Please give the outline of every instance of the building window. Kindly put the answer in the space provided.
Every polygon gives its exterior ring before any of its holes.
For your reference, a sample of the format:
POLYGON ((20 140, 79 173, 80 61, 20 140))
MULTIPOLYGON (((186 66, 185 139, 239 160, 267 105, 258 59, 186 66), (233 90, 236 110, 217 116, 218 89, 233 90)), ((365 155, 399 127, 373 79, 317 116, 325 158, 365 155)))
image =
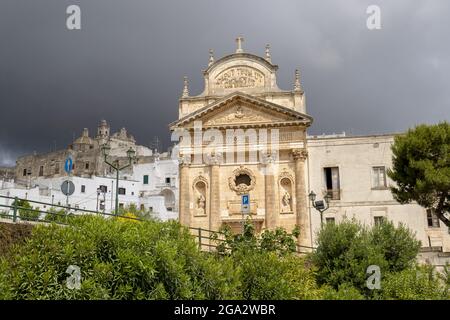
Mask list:
POLYGON ((435 213, 435 210, 433 209, 428 209, 426 210, 427 214, 427 223, 429 228, 439 228, 440 226, 440 222, 438 217, 435 213))
POLYGON ((144 175, 143 178, 143 184, 147 185, 149 182, 149 176, 148 175, 144 175))
POLYGON ((374 220, 375 225, 379 225, 383 223, 384 221, 384 216, 376 216, 375 215, 374 220))
POLYGON ((123 203, 119 203, 119 208, 122 209, 124 208, 124 204, 123 203))
POLYGON ((165 179, 165 183, 168 184, 170 184, 171 180, 171 178, 170 177, 166 177, 165 179))
POLYGON ((27 174, 27 169, 23 169, 23 176, 26 176, 27 174))
POLYGON ((44 174, 44 166, 40 166, 39 171, 39 176, 43 176, 44 174))
POLYGON ((99 188, 100 189, 102 193, 106 193, 107 191, 107 186, 105 185, 100 185, 99 188))
POLYGON ((55 164, 55 168, 54 172, 55 174, 59 174, 60 172, 60 166, 59 162, 56 162, 55 164))
POLYGON ((326 167, 325 169, 324 167, 324 172, 325 184, 328 195, 331 197, 331 200, 340 200, 340 185, 339 168, 337 167, 326 167))
POLYGON ((149 211, 153 212, 153 207, 149 207, 149 211))
POLYGON ((372 187, 375 189, 382 189, 386 188, 386 174, 385 167, 383 166, 372 167, 372 187))
POLYGON ((81 185, 81 193, 85 193, 86 189, 86 186, 85 185, 81 185))
POLYGON ((145 207, 144 204, 141 204, 140 206, 140 210, 143 211, 145 211, 145 207))
POLYGON ((325 219, 327 224, 331 223, 329 224, 335 224, 335 218, 333 217, 328 217, 325 219))
POLYGON ((118 194, 123 195, 127 194, 126 193, 126 189, 124 188, 119 188, 118 190, 118 194))
POLYGON ((85 169, 88 170, 89 170, 89 162, 86 162, 85 165, 85 169))

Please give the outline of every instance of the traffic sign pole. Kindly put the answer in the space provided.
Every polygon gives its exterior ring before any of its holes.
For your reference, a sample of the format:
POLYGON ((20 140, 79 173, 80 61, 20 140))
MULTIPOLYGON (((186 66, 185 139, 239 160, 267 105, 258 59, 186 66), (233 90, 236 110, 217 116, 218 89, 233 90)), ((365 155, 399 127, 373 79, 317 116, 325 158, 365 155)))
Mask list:
POLYGON ((250 212, 250 203, 249 194, 243 194, 241 198, 241 204, 242 222, 242 236, 244 236, 245 229, 244 214, 249 214, 250 212))

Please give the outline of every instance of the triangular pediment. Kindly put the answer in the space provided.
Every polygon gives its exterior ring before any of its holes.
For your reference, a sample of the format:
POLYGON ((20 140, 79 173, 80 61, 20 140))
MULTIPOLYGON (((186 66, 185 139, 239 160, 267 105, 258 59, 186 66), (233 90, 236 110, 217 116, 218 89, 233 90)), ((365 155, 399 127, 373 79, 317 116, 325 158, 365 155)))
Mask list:
POLYGON ((283 124, 301 124, 309 126, 313 120, 310 116, 288 108, 239 92, 235 92, 200 109, 178 120, 170 125, 171 129, 193 126, 194 121, 201 121, 203 127, 223 127, 246 126, 259 126, 283 124))

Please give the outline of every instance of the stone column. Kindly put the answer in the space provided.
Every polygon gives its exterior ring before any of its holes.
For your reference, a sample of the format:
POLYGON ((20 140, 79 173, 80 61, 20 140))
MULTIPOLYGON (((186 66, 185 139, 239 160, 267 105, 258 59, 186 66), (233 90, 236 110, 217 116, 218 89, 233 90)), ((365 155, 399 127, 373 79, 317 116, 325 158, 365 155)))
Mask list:
POLYGON ((210 196, 209 202, 210 206, 209 215, 209 229, 216 231, 220 228, 221 224, 220 211, 220 168, 219 166, 220 160, 219 156, 212 156, 210 159, 210 196))
POLYGON ((267 156, 265 160, 265 178, 264 176, 265 182, 265 224, 267 229, 275 229, 277 226, 279 212, 277 212, 276 199, 275 193, 276 191, 275 181, 274 162, 273 158, 271 156, 267 156))
MULTIPOLYGON (((304 149, 293 149, 292 152, 294 158, 295 164, 295 187, 296 209, 296 223, 300 228, 300 235, 298 241, 298 245, 310 247, 312 246, 311 239, 310 218, 307 206, 307 194, 305 180, 305 161, 307 157, 307 151, 304 149)), ((305 251, 310 251, 306 248, 300 248, 300 250, 305 251)))
POLYGON ((190 226, 191 221, 190 206, 190 202, 189 169, 189 161, 185 158, 181 158, 179 161, 179 220, 182 225, 186 226, 190 226))

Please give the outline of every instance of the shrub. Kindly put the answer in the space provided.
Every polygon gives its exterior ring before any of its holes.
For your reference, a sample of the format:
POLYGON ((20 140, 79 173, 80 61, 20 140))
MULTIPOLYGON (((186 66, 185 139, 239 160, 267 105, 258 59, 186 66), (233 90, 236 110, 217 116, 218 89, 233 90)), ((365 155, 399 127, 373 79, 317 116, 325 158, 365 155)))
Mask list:
POLYGON ((337 290, 334 289, 328 286, 325 286, 325 287, 321 289, 323 290, 322 299, 327 300, 363 300, 365 299, 364 295, 362 295, 358 289, 354 287, 347 283, 345 283, 341 285, 340 284, 337 290))
POLYGON ((1 260, 2 274, 0 278, 0 287, 7 298, 20 299, 227 299, 239 298, 238 283, 238 275, 229 257, 223 257, 220 261, 215 257, 198 251, 197 246, 188 231, 175 222, 162 223, 151 221, 143 221, 139 223, 124 223, 115 219, 107 219, 89 215, 73 217, 67 226, 52 225, 35 227, 31 237, 27 242, 15 248, 11 255, 1 260), (71 290, 66 285, 66 270, 71 264, 80 267, 82 280, 80 290, 71 290))
POLYGON ((386 221, 373 227, 370 233, 372 243, 379 246, 383 253, 384 257, 388 264, 388 270, 392 272, 400 271, 412 266, 412 264, 415 260, 421 246, 421 242, 415 239, 415 236, 404 224, 400 223, 398 227, 395 227, 393 223, 389 221, 386 221))
MULTIPOLYGON (((318 299, 321 293, 316 284, 313 272, 306 267, 304 259, 295 255, 296 247, 296 238, 298 234, 298 228, 295 228, 291 234, 287 233, 283 228, 278 228, 272 231, 268 230, 263 231, 261 235, 257 235, 251 221, 247 220, 244 225, 244 234, 233 234, 228 226, 221 227, 225 240, 219 241, 218 258, 228 257, 232 259, 234 268, 239 271, 240 287, 241 294, 244 299, 258 300, 263 299, 318 299)), ((217 234, 212 237, 217 240, 217 234)))
POLYGON ((382 271, 387 270, 387 265, 380 247, 376 246, 371 243, 368 231, 358 223, 346 220, 338 224, 326 224, 323 229, 319 232, 317 239, 317 249, 312 255, 312 260, 317 269, 317 279, 320 284, 325 284, 329 285, 334 289, 338 290, 340 285, 346 284, 353 286, 362 291, 365 290, 366 272, 369 265, 378 265, 382 271))
POLYGON ((441 281, 435 273, 433 268, 429 266, 421 266, 419 267, 413 267, 400 272, 387 274, 382 280, 380 297, 384 299, 407 300, 450 299, 450 295, 448 293, 448 287, 445 283, 441 281))
POLYGON ((70 216, 63 208, 59 209, 59 210, 53 207, 49 209, 46 214, 44 220, 49 222, 64 223, 62 224, 68 223, 68 220, 70 216))
POLYGON ((357 289, 365 298, 386 299, 398 297, 408 299, 412 298, 431 299, 439 296, 436 292, 440 290, 437 286, 437 277, 433 275, 427 283, 425 276, 414 276, 418 270, 423 273, 424 269, 417 269, 414 262, 420 247, 420 241, 416 240, 414 234, 402 224, 397 227, 391 222, 384 222, 371 228, 367 228, 354 221, 346 220, 339 224, 328 224, 318 233, 318 247, 311 257, 314 264, 318 269, 317 276, 318 283, 330 286, 333 290, 326 290, 326 297, 332 299, 354 295, 353 289, 357 289), (376 265, 380 267, 382 285, 388 286, 379 290, 370 290, 366 287, 367 269, 369 265, 376 265))
POLYGON ((19 216, 22 220, 28 220, 26 221, 33 220, 38 220, 40 216, 40 213, 38 208, 34 209, 33 208, 28 201, 20 199, 21 200, 15 200, 11 206, 15 206, 17 201, 18 212, 19 216))

